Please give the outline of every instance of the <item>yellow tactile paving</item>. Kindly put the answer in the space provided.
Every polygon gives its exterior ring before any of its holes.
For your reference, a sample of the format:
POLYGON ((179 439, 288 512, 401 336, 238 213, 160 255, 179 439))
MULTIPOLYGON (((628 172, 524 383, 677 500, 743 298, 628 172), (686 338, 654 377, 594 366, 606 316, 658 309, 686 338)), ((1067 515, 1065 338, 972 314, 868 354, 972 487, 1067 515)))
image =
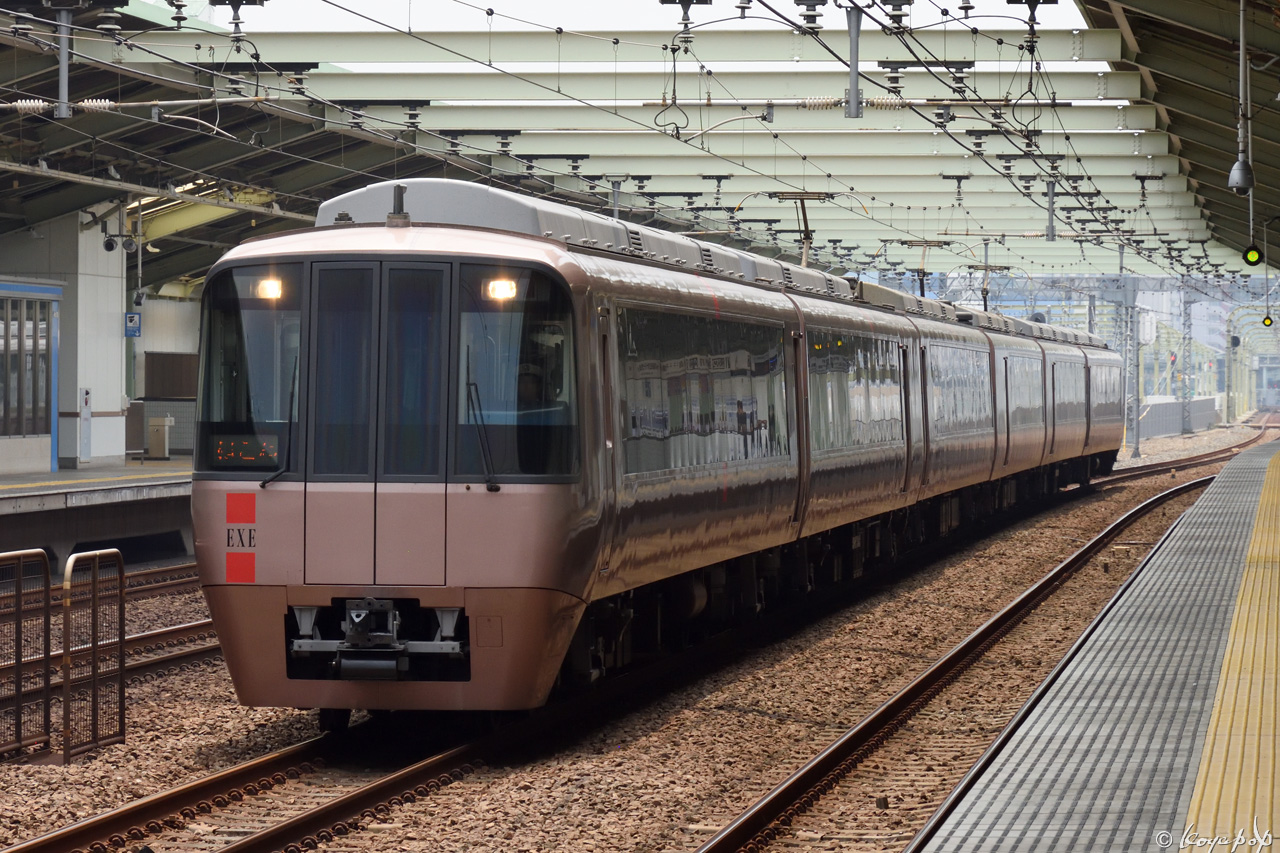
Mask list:
POLYGON ((1225 653, 1214 706, 1181 841, 1195 846, 1199 840, 1230 838, 1220 846, 1225 851, 1244 838, 1238 849, 1254 849, 1280 830, 1280 804, 1277 800, 1277 714, 1280 710, 1277 665, 1280 650, 1280 454, 1275 455, 1268 466, 1225 653), (1255 827, 1264 838, 1254 838, 1255 827))
POLYGON ((166 477, 171 478, 190 473, 176 470, 168 470, 163 472, 145 473, 135 473, 118 476, 37 482, 0 485, 0 490, 27 489, 45 486, 56 487, 72 487, 87 484, 137 479, 166 477))

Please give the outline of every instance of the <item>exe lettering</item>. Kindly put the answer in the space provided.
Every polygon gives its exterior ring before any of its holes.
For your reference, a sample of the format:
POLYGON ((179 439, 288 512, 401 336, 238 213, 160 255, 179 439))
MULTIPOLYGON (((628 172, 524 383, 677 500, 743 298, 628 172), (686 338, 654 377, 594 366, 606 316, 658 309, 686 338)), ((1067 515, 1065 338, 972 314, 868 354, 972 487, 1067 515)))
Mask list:
POLYGON ((256 528, 228 528, 226 546, 229 548, 256 548, 256 528))

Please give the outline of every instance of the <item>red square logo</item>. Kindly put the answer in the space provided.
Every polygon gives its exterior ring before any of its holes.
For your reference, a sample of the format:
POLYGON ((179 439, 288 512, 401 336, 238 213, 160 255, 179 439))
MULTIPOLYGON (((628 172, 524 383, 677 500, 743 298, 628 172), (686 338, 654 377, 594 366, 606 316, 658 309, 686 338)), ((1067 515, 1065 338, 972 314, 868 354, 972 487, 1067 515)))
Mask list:
POLYGON ((251 552, 227 552, 226 557, 226 583, 253 583, 255 579, 255 554, 251 552))
POLYGON ((226 523, 231 524, 254 524, 256 515, 256 495, 252 493, 227 493, 226 498, 226 523))

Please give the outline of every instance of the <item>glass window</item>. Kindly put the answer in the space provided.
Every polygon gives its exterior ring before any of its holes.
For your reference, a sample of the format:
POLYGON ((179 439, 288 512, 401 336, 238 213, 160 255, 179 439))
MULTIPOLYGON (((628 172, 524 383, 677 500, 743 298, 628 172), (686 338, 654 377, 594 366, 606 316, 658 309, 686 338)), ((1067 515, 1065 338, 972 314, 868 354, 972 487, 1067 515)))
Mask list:
POLYGON ((16 338, 15 331, 10 319, 10 300, 0 297, 0 327, 4 331, 3 340, 0 344, 0 408, 0 435, 9 435, 13 433, 11 417, 16 407, 16 380, 11 359, 10 352, 16 348, 16 338))
POLYGON ((376 385, 373 369, 373 272, 371 268, 350 269, 326 268, 319 270, 316 279, 314 340, 315 364, 312 461, 313 474, 320 475, 358 476, 370 474, 372 408, 371 391, 376 385))
POLYGON ((1007 361, 1010 427, 1039 426, 1044 423, 1043 377, 1043 364, 1039 358, 1019 356, 1010 356, 1007 361))
POLYGON ((245 266, 220 272, 207 286, 201 350, 203 358, 197 465, 202 470, 271 472, 282 466, 291 471, 297 470, 296 431, 300 374, 301 264, 245 266))
POLYGON ((36 302, 32 300, 24 300, 24 309, 22 315, 22 358, 23 370, 21 399, 22 403, 21 434, 30 435, 35 434, 35 423, 34 414, 36 394, 36 350, 35 346, 36 318, 36 302))
POLYGON ((1060 362, 1055 367, 1054 374, 1056 417, 1058 423, 1084 422, 1086 414, 1084 364, 1060 362))
POLYGON ((386 397, 383 412, 383 474, 436 475, 440 473, 439 463, 443 420, 441 413, 444 355, 441 305, 444 283, 443 273, 438 270, 393 268, 388 272, 385 342, 386 397))
POLYGON ((566 476, 578 473, 577 405, 571 301, 566 288, 546 275, 527 269, 463 264, 460 279, 458 370, 455 401, 457 418, 455 473, 469 475, 566 476))
POLYGON ((902 440, 903 435, 902 400, 899 350, 896 341, 836 331, 810 329, 805 332, 809 342, 810 426, 815 450, 819 451, 902 440))
POLYGON ((49 396, 50 384, 49 330, 52 302, 38 302, 36 331, 36 384, 34 398, 34 411, 35 433, 46 434, 50 433, 49 411, 50 405, 49 396))
POLYGON ((931 428, 934 435, 941 436, 993 428, 990 365, 990 356, 986 350, 975 350, 954 346, 937 344, 929 348, 929 412, 931 428))
POLYGON ((1090 371, 1092 382, 1092 396, 1091 403, 1098 422, 1119 421, 1123 420, 1123 386, 1120 367, 1112 366, 1095 366, 1090 371))
POLYGON ((621 431, 626 473, 658 471, 741 460, 790 455, 782 326, 636 308, 619 309, 619 356, 625 381, 624 393, 627 418, 621 431))

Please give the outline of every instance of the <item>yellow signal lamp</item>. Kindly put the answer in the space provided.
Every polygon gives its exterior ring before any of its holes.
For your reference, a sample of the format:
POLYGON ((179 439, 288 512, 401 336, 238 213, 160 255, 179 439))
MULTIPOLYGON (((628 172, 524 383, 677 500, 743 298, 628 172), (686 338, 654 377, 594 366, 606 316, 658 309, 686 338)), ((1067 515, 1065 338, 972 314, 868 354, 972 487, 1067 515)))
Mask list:
POLYGON ((1262 322, 1264 326, 1269 327, 1273 324, 1272 318, 1269 314, 1263 317, 1262 322))

